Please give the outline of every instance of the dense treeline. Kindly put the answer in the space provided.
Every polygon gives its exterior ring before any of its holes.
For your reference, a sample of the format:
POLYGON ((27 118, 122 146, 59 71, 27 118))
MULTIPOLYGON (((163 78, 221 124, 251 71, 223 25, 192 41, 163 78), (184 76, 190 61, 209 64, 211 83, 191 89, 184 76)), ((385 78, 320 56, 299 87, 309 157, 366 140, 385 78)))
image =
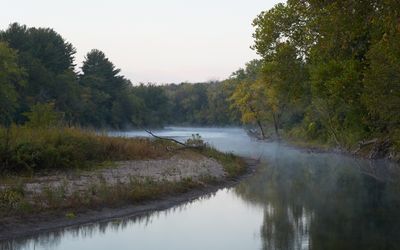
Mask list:
POLYGON ((262 58, 251 62, 245 68, 234 73, 230 80, 234 85, 234 91, 231 96, 232 104, 241 111, 242 121, 257 124, 264 130, 273 129, 279 137, 283 133, 288 136, 337 145, 348 149, 359 141, 374 138, 384 138, 399 146, 400 136, 400 7, 399 1, 357 0, 333 1, 289 0, 284 4, 278 4, 273 8, 260 14, 253 22, 255 29, 253 36, 255 40, 253 47, 262 58))
POLYGON ((170 113, 171 114, 169 122, 171 124, 196 125, 220 126, 223 125, 236 125, 240 123, 239 115, 237 111, 229 106, 228 98, 230 93, 227 88, 226 82, 210 82, 206 83, 192 83, 170 84, 162 87, 165 91, 169 101, 170 113))
MULTIPOLYGON (((13 123, 24 124, 29 116, 35 116, 35 112, 41 115, 46 111, 48 118, 60 118, 67 125, 100 128, 115 128, 159 126, 166 124, 192 124, 205 125, 216 124, 220 125, 229 124, 238 121, 237 116, 233 115, 226 100, 222 84, 216 83, 168 85, 167 86, 145 85, 133 86, 130 81, 120 74, 120 70, 101 51, 94 49, 87 54, 81 68, 77 72, 74 58, 75 48, 51 28, 29 28, 14 22, 5 30, 0 32, 0 123, 7 126, 13 123)), ((39 123, 39 118, 32 124, 39 123)), ((45 123, 50 120, 40 119, 45 123)))

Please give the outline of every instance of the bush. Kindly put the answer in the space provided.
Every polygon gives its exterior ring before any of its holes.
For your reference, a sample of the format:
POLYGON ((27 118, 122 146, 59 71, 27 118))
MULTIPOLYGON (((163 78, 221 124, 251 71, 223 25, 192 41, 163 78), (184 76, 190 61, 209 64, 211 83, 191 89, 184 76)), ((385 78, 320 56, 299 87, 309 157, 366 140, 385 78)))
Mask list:
POLYGON ((34 128, 45 128, 57 126, 61 124, 61 119, 62 121, 63 114, 60 112, 55 111, 54 107, 54 103, 39 103, 37 104, 36 104, 31 107, 31 111, 23 113, 23 115, 27 117, 28 121, 26 122, 26 126, 34 128))
POLYGON ((192 134, 192 137, 186 140, 185 144, 189 146, 198 147, 202 147, 206 146, 206 144, 199 134, 192 134))

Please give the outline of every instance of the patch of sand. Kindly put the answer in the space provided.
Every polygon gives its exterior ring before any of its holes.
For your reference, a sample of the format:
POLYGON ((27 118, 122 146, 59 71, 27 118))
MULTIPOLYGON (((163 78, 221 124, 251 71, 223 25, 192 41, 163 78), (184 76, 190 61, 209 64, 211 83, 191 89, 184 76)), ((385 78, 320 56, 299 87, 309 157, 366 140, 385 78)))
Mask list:
MULTIPOLYGON (((218 179, 224 178, 225 173, 221 164, 215 160, 199 154, 193 154, 179 153, 167 159, 162 159, 131 161, 116 162, 114 166, 94 170, 57 174, 32 178, 28 183, 24 183, 22 186, 26 195, 36 195, 48 190, 56 191, 61 190, 67 196, 77 192, 83 192, 87 191, 96 184, 105 184, 108 186, 119 184, 127 184, 134 180, 150 179, 154 181, 179 181, 185 178, 190 178, 196 180, 206 176, 218 179)), ((3 184, 0 188, 6 188, 3 184)))

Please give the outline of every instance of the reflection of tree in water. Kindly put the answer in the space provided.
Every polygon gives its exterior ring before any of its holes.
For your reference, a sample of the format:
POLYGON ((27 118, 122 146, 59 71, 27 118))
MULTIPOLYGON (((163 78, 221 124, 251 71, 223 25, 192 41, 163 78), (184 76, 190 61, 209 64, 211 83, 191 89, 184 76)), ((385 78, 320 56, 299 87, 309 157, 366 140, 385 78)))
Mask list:
POLYGON ((0 250, 6 250, 33 249, 39 247, 39 246, 44 249, 56 249, 60 244, 62 239, 68 235, 70 235, 75 238, 91 238, 99 234, 106 234, 111 231, 115 232, 122 231, 134 224, 140 224, 146 226, 150 225, 154 219, 156 219, 161 216, 167 216, 172 213, 179 213, 187 209, 189 209, 192 204, 198 201, 210 199, 211 197, 215 196, 215 193, 210 193, 198 198, 166 210, 151 212, 141 216, 124 217, 106 221, 81 225, 67 228, 64 228, 30 237, 0 242, 0 250))
POLYGON ((39 247, 46 249, 55 249, 61 242, 62 238, 68 234, 76 238, 90 238, 97 234, 104 234, 108 231, 117 231, 122 230, 134 223, 140 223, 146 225, 151 223, 151 214, 138 217, 117 219, 111 221, 89 224, 82 225, 69 228, 65 228, 53 231, 47 233, 43 233, 36 236, 25 238, 18 239, 2 242, 0 242, 0 250, 34 249, 35 247, 39 247))
POLYGON ((259 168, 257 173, 251 178, 237 187, 236 192, 247 201, 264 205, 264 214, 261 235, 263 242, 263 249, 398 249, 400 245, 400 181, 388 183, 377 181, 371 177, 360 173, 356 166, 356 160, 345 157, 325 154, 321 155, 300 154, 280 156, 259 168))

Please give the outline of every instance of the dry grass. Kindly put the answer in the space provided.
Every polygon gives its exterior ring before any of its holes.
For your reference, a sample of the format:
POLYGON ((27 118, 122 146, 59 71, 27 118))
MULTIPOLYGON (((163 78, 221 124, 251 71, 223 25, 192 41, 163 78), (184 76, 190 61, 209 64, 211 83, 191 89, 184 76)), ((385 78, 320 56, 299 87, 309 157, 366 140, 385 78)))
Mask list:
POLYGON ((36 172, 42 170, 54 170, 86 167, 98 163, 106 161, 152 159, 167 156, 169 153, 166 149, 168 142, 162 141, 155 141, 147 139, 110 137, 104 134, 101 134, 86 130, 71 128, 36 129, 24 127, 17 127, 15 126, 9 129, 0 128, 0 173, 9 172, 18 172, 25 171, 36 172))
POLYGON ((139 180, 134 179, 128 184, 109 185, 105 182, 93 184, 87 192, 77 192, 67 197, 66 190, 62 187, 55 189, 50 189, 28 200, 22 190, 12 188, 0 191, 0 217, 5 218, 12 216, 29 216, 35 213, 58 212, 78 212, 85 209, 96 209, 102 207, 116 207, 128 204, 136 204, 148 200, 152 200, 170 195, 184 193, 194 188, 202 187, 207 183, 215 183, 215 179, 205 177, 196 181, 189 178, 183 179, 177 182, 167 181, 139 180))

